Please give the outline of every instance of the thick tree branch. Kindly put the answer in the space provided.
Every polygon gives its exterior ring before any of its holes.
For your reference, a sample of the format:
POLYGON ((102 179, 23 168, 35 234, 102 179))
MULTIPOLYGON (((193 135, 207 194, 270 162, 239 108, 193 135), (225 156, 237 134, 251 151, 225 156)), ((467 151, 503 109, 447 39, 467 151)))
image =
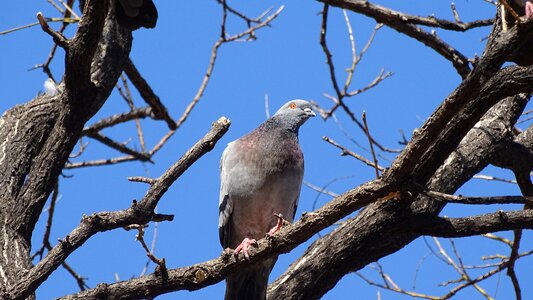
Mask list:
MULTIPOLYGON (((419 197, 412 205, 407 193, 402 195, 401 201, 385 201, 373 203, 367 207, 356 217, 344 222, 331 233, 314 242, 299 259, 294 262, 285 273, 269 286, 268 294, 271 299, 305 299, 319 297, 329 290, 345 275, 402 248, 419 235, 412 233, 419 215, 436 214, 442 209, 443 204, 426 197, 419 197), (335 256, 331 252, 334 248, 335 256)), ((493 145, 499 141, 506 138, 514 121, 519 117, 527 101, 523 96, 506 99, 491 109, 475 128, 470 131, 461 144, 434 176, 428 185, 430 189, 448 193, 452 193, 459 187, 485 167, 496 150, 493 145)))
MULTIPOLYGON (((533 161, 533 126, 531 126, 516 136, 510 138, 498 145, 498 153, 491 161, 492 164, 496 166, 514 171, 517 179, 524 179, 525 183, 525 176, 519 174, 528 174, 533 168, 530 162, 533 161)), ((524 185, 526 184, 521 184, 522 193, 524 185)), ((529 98, 531 95, 525 96, 523 96, 529 98)))
MULTIPOLYGON (((60 93, 54 96, 40 96, 27 103, 8 110, 0 119, 0 192, 2 196, 0 204, 0 223, 2 227, 0 239, 11 242, 13 246, 2 249, 4 259, 0 261, 2 285, 11 291, 13 286, 20 283, 20 277, 32 266, 30 258, 30 242, 32 231, 46 201, 51 192, 62 169, 79 137, 85 122, 98 110, 108 97, 121 71, 124 58, 128 56, 131 44, 131 33, 123 31, 115 26, 112 16, 105 21, 108 1, 87 1, 84 16, 79 29, 75 36, 70 40, 65 61, 69 80, 60 84, 60 93)), ((33 297, 30 292, 24 295, 29 298, 33 297)))
POLYGON ((500 211, 493 213, 477 216, 458 218, 438 218, 425 220, 420 217, 421 223, 418 225, 416 230, 418 234, 439 237, 445 237, 449 238, 473 236, 488 233, 518 229, 533 229, 533 210, 521 210, 519 211, 500 211))
MULTIPOLYGON (((518 46, 516 30, 512 35, 510 29, 508 39, 497 39, 494 43, 486 46, 490 48, 474 70, 459 86, 437 109, 419 131, 414 134, 413 138, 404 151, 397 158, 388 172, 384 173, 384 176, 406 176, 410 174, 416 174, 416 181, 422 184, 426 182, 445 159, 455 148, 466 133, 492 105, 504 97, 515 95, 523 91, 530 91, 531 87, 531 68, 511 67, 498 71, 510 51, 508 47, 518 46), (426 161, 430 153, 436 155, 426 161), (516 83, 511 80, 518 79, 516 83)), ((533 29, 533 21, 528 23, 533 29)))
POLYGON ((100 40, 104 23, 108 9, 109 1, 99 1, 87 0, 84 7, 82 19, 79 24, 78 30, 71 42, 71 47, 69 47, 65 57, 65 81, 66 89, 72 93, 68 98, 71 105, 83 105, 79 101, 81 100, 80 93, 89 92, 95 92, 91 89, 91 62, 93 58, 100 40))
MULTIPOLYGON (((113 284, 101 284, 99 287, 62 298, 63 299, 87 299, 114 298, 124 294, 123 299, 140 299, 155 296, 173 291, 184 290, 195 290, 218 282, 224 279, 227 275, 236 271, 248 264, 257 262, 282 253, 287 253, 322 229, 327 227, 347 213, 379 199, 384 202, 389 201, 399 195, 395 187, 377 180, 363 185, 334 199, 324 207, 314 212, 304 214, 299 221, 290 226, 283 227, 280 232, 269 238, 259 240, 257 249, 251 249, 250 261, 244 260, 242 256, 238 259, 231 255, 232 251, 224 252, 221 257, 210 261, 188 267, 169 270, 168 275, 164 280, 157 274, 153 274, 134 279, 113 284)), ((151 195, 150 190, 145 197, 151 195)))

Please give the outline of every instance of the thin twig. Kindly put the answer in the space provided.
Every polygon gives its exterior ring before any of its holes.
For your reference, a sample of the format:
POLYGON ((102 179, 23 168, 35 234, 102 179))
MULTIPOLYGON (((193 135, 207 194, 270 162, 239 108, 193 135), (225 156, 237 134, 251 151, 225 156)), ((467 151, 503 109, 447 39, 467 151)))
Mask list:
POLYGON ((125 228, 126 230, 135 229, 137 230, 136 240, 140 242, 141 245, 146 252, 147 257, 158 266, 158 271, 162 273, 167 273, 166 263, 164 258, 162 259, 157 258, 150 250, 144 240, 144 229, 149 226, 147 225, 141 225, 133 224, 125 228))
POLYGON ((42 13, 38 11, 37 16, 37 18, 42 30, 51 36, 56 44, 65 49, 69 47, 69 42, 67 38, 63 36, 63 34, 52 29, 47 23, 42 13))
MULTIPOLYGON (((223 18, 221 26, 221 33, 219 38, 215 43, 212 49, 209 64, 201 84, 196 94, 192 100, 187 106, 182 114, 176 123, 176 129, 170 131, 150 150, 149 155, 151 156, 158 152, 182 124, 185 122, 192 111, 202 97, 210 80, 217 58, 219 48, 225 43, 235 41, 257 30, 269 25, 273 20, 277 18, 284 8, 284 6, 282 6, 275 12, 269 16, 263 21, 254 26, 250 27, 246 30, 232 36, 226 38, 226 16, 227 6, 223 4, 223 18)), ((225 1, 221 2, 225 4, 225 1)))
MULTIPOLYGON (((134 111, 136 108, 133 102, 132 94, 131 93, 126 78, 123 74, 121 74, 121 78, 123 86, 125 90, 125 95, 124 93, 123 97, 127 103, 130 109, 130 111, 134 111)), ((144 137, 142 129, 140 122, 138 118, 134 119, 140 144, 141 150, 144 154, 146 151, 144 137)))
POLYGON ((472 177, 476 179, 481 179, 489 181, 498 181, 512 184, 516 184, 517 183, 516 180, 512 180, 493 176, 480 174, 477 174, 472 177))
POLYGON ((518 229, 513 231, 514 237, 513 243, 511 249, 511 253, 509 257, 507 270, 507 274, 510 278, 515 292, 515 296, 516 300, 521 300, 522 298, 521 290, 519 281, 515 271, 515 264, 518 258, 519 254, 518 253, 522 236, 522 229, 518 229))
POLYGON ((422 193, 434 199, 439 201, 443 201, 449 203, 468 204, 479 205, 502 204, 520 204, 533 203, 533 197, 513 196, 504 196, 482 197, 470 197, 459 195, 452 195, 438 192, 434 191, 423 191, 422 193))
MULTIPOLYGON (((33 260, 37 255, 42 259, 45 250, 50 251, 52 248, 50 241, 50 238, 56 204, 59 199, 59 190, 58 181, 56 181, 52 194, 48 211, 48 216, 47 220, 41 248, 33 254, 31 258, 33 260)), ((85 278, 79 275, 65 260, 62 265, 67 271, 75 280, 80 290, 83 291, 89 287, 86 283, 85 278)))
POLYGON ((154 184, 156 180, 152 178, 145 177, 139 176, 136 176, 132 177, 128 177, 128 180, 133 182, 137 182, 146 183, 152 185, 154 184))
POLYGON ((352 57, 352 63, 350 67, 347 71, 348 74, 346 79, 342 93, 344 95, 346 95, 348 89, 351 84, 354 72, 358 62, 356 51, 355 41, 350 21, 346 10, 344 8, 342 11, 344 16, 350 42, 352 57))
POLYGON ((138 108, 131 111, 115 115, 102 119, 95 123, 89 126, 84 128, 81 135, 87 135, 92 132, 97 132, 105 128, 110 127, 133 120, 141 118, 151 117, 153 116, 151 107, 141 107, 143 108, 138 108))
POLYGON ((66 13, 64 12, 66 11, 62 8, 56 3, 54 2, 56 1, 51 0, 47 0, 48 2, 62 14, 66 13))
POLYGON ((364 110, 362 114, 362 118, 364 125, 365 129, 365 133, 368 139, 369 144, 371 151, 374 163, 376 178, 379 178, 378 161, 376 157, 376 156, 373 145, 372 140, 370 135, 370 131, 368 126, 366 117, 366 113, 364 110))
POLYGON ((362 162, 371 167, 376 168, 381 171, 385 171, 385 168, 378 165, 360 155, 353 152, 344 147, 337 143, 333 140, 326 136, 324 136, 323 139, 325 141, 342 150, 341 154, 342 156, 347 155, 349 155, 357 159, 362 162))
MULTIPOLYGON (((40 25, 40 21, 20 26, 6 30, 0 32, 0 35, 4 35, 20 30, 33 27, 39 25, 40 25)), ((77 23, 81 20, 73 18, 44 18, 43 16, 44 21, 47 22, 60 22, 73 23, 77 23)))
POLYGON ((319 187, 309 182, 304 180, 303 183, 306 186, 316 191, 321 194, 325 194, 330 196, 333 197, 337 197, 340 195, 324 188, 319 187))
POLYGON ((510 13, 515 20, 520 20, 520 15, 516 13, 516 12, 510 5, 506 0, 498 0, 499 3, 504 6, 506 11, 510 13))
POLYGON ((154 115, 156 119, 164 120, 170 130, 175 130, 177 127, 175 122, 169 114, 167 108, 163 104, 160 99, 155 93, 150 86, 147 81, 143 78, 138 70, 131 60, 129 58, 124 67, 124 71, 137 90, 138 90, 142 98, 152 109, 154 115))
POLYGON ((141 161, 151 161, 151 155, 149 154, 139 152, 128 147, 121 143, 119 143, 104 135, 98 132, 87 132, 87 136, 96 140, 118 151, 132 156, 141 161))
POLYGON ((96 160, 80 162, 71 163, 67 163, 64 168, 65 169, 72 169, 86 167, 93 167, 98 166, 111 165, 126 162, 137 160, 136 156, 129 155, 128 156, 124 156, 120 157, 105 159, 96 160))
POLYGON ((74 17, 79 19, 80 18, 77 14, 72 8, 71 6, 73 2, 74 1, 69 1, 69 3, 66 3, 62 0, 58 0, 66 9, 67 11, 71 13, 74 17))

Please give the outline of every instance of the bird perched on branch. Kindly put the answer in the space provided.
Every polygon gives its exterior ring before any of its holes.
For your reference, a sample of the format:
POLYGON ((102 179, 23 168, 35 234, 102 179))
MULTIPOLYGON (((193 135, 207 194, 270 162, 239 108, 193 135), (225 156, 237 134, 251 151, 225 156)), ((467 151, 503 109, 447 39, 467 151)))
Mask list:
MULTIPOLYGON (((283 218, 292 223, 295 214, 304 172, 304 159, 298 140, 298 131, 307 119, 315 115, 309 102, 302 100, 292 100, 283 105, 274 115, 250 133, 228 144, 221 158, 221 178, 219 212, 219 236, 222 247, 235 249, 236 258, 242 252, 245 258, 249 258, 248 249, 267 234, 273 234, 282 228, 283 218)), ((252 300, 265 299, 269 275, 277 258, 275 257, 247 267, 226 277, 226 299, 252 300)))
POLYGON ((117 3, 116 8, 116 14, 118 22, 122 25, 132 30, 135 30, 141 27, 149 28, 153 28, 156 26, 158 15, 157 9, 152 0, 116 0, 117 3))

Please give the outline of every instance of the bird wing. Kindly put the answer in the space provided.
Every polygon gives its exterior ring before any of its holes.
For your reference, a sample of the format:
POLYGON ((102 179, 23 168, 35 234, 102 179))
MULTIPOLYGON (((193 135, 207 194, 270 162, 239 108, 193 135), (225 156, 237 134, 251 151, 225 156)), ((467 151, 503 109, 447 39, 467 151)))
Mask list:
POLYGON ((230 235, 230 227, 233 210, 233 203, 231 199, 229 194, 230 174, 230 168, 229 164, 232 163, 233 158, 234 154, 234 142, 228 144, 222 155, 220 165, 220 178, 221 182, 220 186, 219 205, 219 237, 221 245, 225 248, 229 247, 230 235))

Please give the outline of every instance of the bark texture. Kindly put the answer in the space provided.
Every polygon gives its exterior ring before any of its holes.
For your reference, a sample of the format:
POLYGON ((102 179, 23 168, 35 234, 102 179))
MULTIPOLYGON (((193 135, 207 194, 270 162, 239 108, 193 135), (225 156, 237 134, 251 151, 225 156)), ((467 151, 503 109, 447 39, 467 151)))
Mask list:
POLYGON ((55 186, 56 181, 81 133, 86 121, 96 113, 110 94, 120 74, 129 54, 132 39, 130 30, 124 30, 115 24, 108 1, 87 1, 84 6, 83 17, 76 34, 65 47, 65 75, 59 87, 60 92, 54 96, 41 95, 25 104, 17 106, 5 112, 0 119, 0 192, 2 196, 0 203, 0 220, 2 227, 0 238, 2 242, 0 262, 0 286, 11 298, 24 299, 32 294, 36 286, 27 287, 20 279, 33 266, 30 259, 31 235, 44 204, 55 186))
MULTIPOLYGON (((425 31, 420 25, 461 31, 488 23, 480 22, 471 24, 447 22, 433 18, 423 18, 395 12, 367 1, 349 0, 321 0, 325 5, 343 8, 368 16, 424 44, 450 62, 463 80, 436 109, 389 168, 378 178, 347 191, 316 211, 305 215, 270 238, 260 240, 249 262, 226 253, 213 260, 187 267, 166 270, 164 260, 153 274, 111 284, 101 284, 96 288, 63 297, 67 299, 141 299, 179 290, 195 290, 222 281, 226 276, 253 264, 290 251, 319 232, 361 208, 360 213, 315 242, 268 289, 269 299, 317 299, 332 289, 342 277, 401 249, 422 235, 461 237, 502 230, 532 229, 533 210, 508 211, 464 218, 447 218, 438 216, 447 202, 430 194, 428 190, 451 194, 489 164, 511 169, 515 173, 524 196, 531 196, 533 189, 529 175, 533 167, 533 128, 518 133, 513 127, 533 92, 533 67, 502 67, 533 37, 533 21, 521 23, 504 32, 496 21, 482 57, 472 64, 459 52, 436 36, 425 31)), ((0 299, 31 299, 35 291, 62 262, 88 239, 98 233, 133 224, 145 224, 151 221, 171 220, 172 216, 155 214, 154 210, 159 200, 171 184, 198 159, 212 148, 229 127, 229 120, 222 118, 214 123, 210 131, 159 178, 133 178, 150 185, 145 196, 129 208, 119 211, 97 213, 82 219, 80 225, 48 252, 47 256, 34 266, 30 260, 31 237, 36 222, 75 144, 83 134, 97 138, 98 123, 84 130, 85 123, 102 107, 125 67, 150 106, 105 121, 106 124, 153 114, 174 130, 177 126, 166 110, 153 108, 162 104, 128 59, 132 41, 131 31, 115 24, 113 1, 82 1, 83 17, 76 34, 71 40, 62 41, 58 33, 49 32, 65 49, 65 74, 56 96, 43 95, 7 111, 0 120, 0 299)), ((227 40, 223 33, 214 50, 227 40)), ((231 11, 223 0, 224 14, 231 11)), ((253 31, 246 33, 231 37, 235 40, 253 31)), ((205 78, 211 77, 211 64, 205 78)))

